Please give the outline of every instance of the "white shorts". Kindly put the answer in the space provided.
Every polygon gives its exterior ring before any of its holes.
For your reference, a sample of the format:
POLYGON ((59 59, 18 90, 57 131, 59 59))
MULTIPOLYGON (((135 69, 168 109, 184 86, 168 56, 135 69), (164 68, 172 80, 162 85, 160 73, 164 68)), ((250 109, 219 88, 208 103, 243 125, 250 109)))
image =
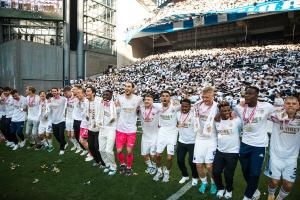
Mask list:
POLYGON ((174 155, 176 146, 178 133, 177 129, 170 131, 169 129, 168 131, 164 129, 161 127, 159 130, 157 139, 156 150, 157 153, 161 154, 167 146, 167 154, 170 155, 174 155))
POLYGON ((281 177, 285 180, 289 181, 290 182, 295 182, 296 178, 297 166, 297 159, 285 159, 275 158, 271 156, 270 155, 270 159, 266 167, 265 174, 267 176, 273 179, 279 180, 282 178, 281 177))
POLYGON ((74 132, 74 130, 73 126, 74 120, 71 120, 67 119, 66 122, 66 131, 69 131, 74 132))
POLYGON ((156 141, 146 141, 142 139, 141 144, 141 155, 148 155, 150 154, 152 156, 156 155, 156 141))
POLYGON ((52 124, 45 125, 40 123, 38 129, 38 133, 41 134, 48 133, 52 133, 52 124))
POLYGON ((195 163, 202 163, 200 164, 206 163, 208 164, 213 163, 217 147, 217 143, 215 141, 203 140, 200 141, 196 139, 194 150, 194 154, 193 161, 195 163))

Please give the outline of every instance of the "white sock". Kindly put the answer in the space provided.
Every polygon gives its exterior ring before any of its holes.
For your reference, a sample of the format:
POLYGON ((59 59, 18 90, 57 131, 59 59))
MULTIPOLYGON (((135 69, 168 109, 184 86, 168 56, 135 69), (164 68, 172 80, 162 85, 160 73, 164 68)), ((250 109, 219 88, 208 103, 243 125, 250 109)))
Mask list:
POLYGON ((268 190, 269 196, 275 197, 273 196, 275 196, 276 189, 278 188, 274 187, 276 188, 270 188, 272 187, 268 186, 268 190))
POLYGON ((47 141, 49 145, 49 147, 52 147, 52 139, 47 139, 47 141))
POLYGON ((166 169, 165 169, 164 173, 169 174, 170 172, 170 170, 166 169))
POLYGON ((289 192, 284 191, 283 187, 281 187, 278 195, 276 199, 277 200, 282 200, 288 196, 289 192))
POLYGON ((44 143, 42 144, 47 147, 48 145, 47 140, 45 139, 40 142, 44 143))
POLYGON ((212 177, 211 180, 211 184, 214 184, 214 181, 212 177))
POLYGON ((207 177, 201 178, 200 176, 200 179, 203 184, 207 184, 207 177))
POLYGON ((148 167, 152 167, 152 164, 150 159, 146 161, 145 162, 147 166, 148 167))

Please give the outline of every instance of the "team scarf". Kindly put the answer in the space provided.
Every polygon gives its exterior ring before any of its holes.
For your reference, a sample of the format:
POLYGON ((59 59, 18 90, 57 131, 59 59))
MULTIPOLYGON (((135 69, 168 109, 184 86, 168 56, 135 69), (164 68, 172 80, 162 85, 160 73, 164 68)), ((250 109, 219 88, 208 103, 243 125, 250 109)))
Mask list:
POLYGON ((217 104, 214 100, 211 107, 209 107, 209 114, 205 123, 202 130, 202 134, 200 133, 201 127, 202 129, 200 122, 199 110, 200 106, 204 103, 203 101, 198 103, 193 107, 195 107, 194 118, 194 130, 195 132, 207 137, 210 137, 212 134, 214 126, 214 118, 217 113, 217 104))
POLYGON ((110 104, 109 105, 110 111, 110 117, 109 121, 111 121, 113 119, 117 120, 117 115, 115 105, 113 101, 111 100, 108 102, 106 102, 103 100, 101 101, 102 107, 99 114, 99 119, 97 121, 99 122, 99 126, 101 127, 108 126, 108 124, 104 124, 104 113, 105 111, 104 106, 108 106, 107 105, 106 103, 110 104))

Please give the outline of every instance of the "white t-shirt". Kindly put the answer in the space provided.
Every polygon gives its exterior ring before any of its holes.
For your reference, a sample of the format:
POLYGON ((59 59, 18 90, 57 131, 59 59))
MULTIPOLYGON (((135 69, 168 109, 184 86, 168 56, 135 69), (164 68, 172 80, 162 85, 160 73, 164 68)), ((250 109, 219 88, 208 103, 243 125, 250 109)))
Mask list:
POLYGON ((12 118, 14 107, 14 100, 12 96, 10 95, 7 97, 5 97, 2 99, 4 107, 4 114, 6 117, 7 118, 12 118))
POLYGON ((248 119, 250 115, 255 108, 253 108, 247 107, 249 108, 238 106, 236 107, 236 111, 240 117, 243 121, 243 129, 242 142, 251 146, 260 147, 267 147, 268 145, 268 139, 267 130, 268 132, 267 122, 268 116, 274 111, 274 107, 269 103, 265 102, 258 102, 257 105, 253 120, 251 123, 246 123, 243 118, 243 114, 246 108, 245 118, 248 119))
POLYGON ((5 108, 4 104, 2 100, 2 97, 0 97, 0 120, 2 117, 3 116, 5 115, 5 108))
POLYGON ((137 130, 136 124, 137 120, 137 110, 140 105, 142 100, 141 97, 134 95, 132 95, 130 99, 128 99, 123 95, 118 97, 118 99, 120 103, 120 112, 118 121, 117 126, 117 130, 121 132, 129 134, 131 133, 135 133, 137 130))
POLYGON ((39 121, 39 107, 40 97, 38 95, 34 95, 33 97, 28 96, 27 95, 26 100, 28 111, 28 120, 37 121, 39 121))
POLYGON ((69 121, 73 121, 73 115, 74 105, 77 99, 77 97, 76 99, 73 95, 71 98, 66 98, 67 102, 66 111, 66 120, 69 121))
POLYGON ((14 110, 13 108, 12 122, 24 122, 26 119, 26 112, 22 110, 26 108, 26 98, 24 96, 20 96, 20 99, 19 100, 15 100, 15 98, 13 102, 14 110))
POLYGON ((83 101, 79 101, 79 100, 77 97, 73 105, 74 107, 72 117, 75 120, 82 121, 84 119, 85 113, 84 115, 85 105, 86 103, 85 102, 89 100, 85 99, 81 100, 83 101))
MULTIPOLYGON (((271 135, 270 150, 270 154, 273 158, 273 156, 284 159, 297 159, 299 154, 300 142, 300 119, 295 119, 290 121, 288 121, 282 122, 284 121, 274 121, 273 123, 273 127, 271 135)), ((275 117, 273 114, 270 116, 275 117)))
POLYGON ((167 130, 176 130, 177 128, 177 113, 180 108, 180 106, 176 106, 171 103, 170 104, 168 107, 163 107, 161 103, 160 106, 159 123, 159 127, 162 127, 167 130))
POLYGON ((143 104, 140 108, 140 116, 143 134, 143 140, 152 141, 156 136, 158 132, 158 120, 160 108, 156 105, 158 104, 153 104, 152 108, 148 108, 147 110, 143 104))
POLYGON ((178 131, 179 129, 179 137, 178 141, 181 143, 188 144, 194 144, 195 142, 196 134, 194 131, 194 114, 191 112, 193 112, 192 109, 189 113, 185 114, 180 111, 177 112, 177 121, 179 126, 178 131))
POLYGON ((53 124, 58 124, 65 121, 65 113, 66 105, 67 101, 65 97, 59 96, 57 99, 53 97, 51 99, 49 104, 49 109, 50 113, 49 115, 50 119, 53 124))
POLYGON ((215 124, 217 132, 217 148, 220 152, 227 153, 239 153, 240 145, 240 135, 242 124, 242 120, 238 117, 231 120, 222 120, 219 122, 215 122, 215 124))

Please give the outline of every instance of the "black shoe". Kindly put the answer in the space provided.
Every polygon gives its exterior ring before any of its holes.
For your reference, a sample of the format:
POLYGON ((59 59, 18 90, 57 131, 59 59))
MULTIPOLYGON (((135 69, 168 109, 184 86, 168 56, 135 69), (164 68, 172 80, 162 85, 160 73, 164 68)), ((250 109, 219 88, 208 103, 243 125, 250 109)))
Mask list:
POLYGON ((124 164, 119 166, 119 170, 120 174, 125 174, 126 172, 126 165, 124 164))
POLYGON ((126 171, 126 176, 132 176, 133 174, 132 169, 131 168, 127 168, 126 171))
POLYGON ((36 145, 35 150, 40 150, 42 147, 42 145, 40 144, 38 145, 36 145))

